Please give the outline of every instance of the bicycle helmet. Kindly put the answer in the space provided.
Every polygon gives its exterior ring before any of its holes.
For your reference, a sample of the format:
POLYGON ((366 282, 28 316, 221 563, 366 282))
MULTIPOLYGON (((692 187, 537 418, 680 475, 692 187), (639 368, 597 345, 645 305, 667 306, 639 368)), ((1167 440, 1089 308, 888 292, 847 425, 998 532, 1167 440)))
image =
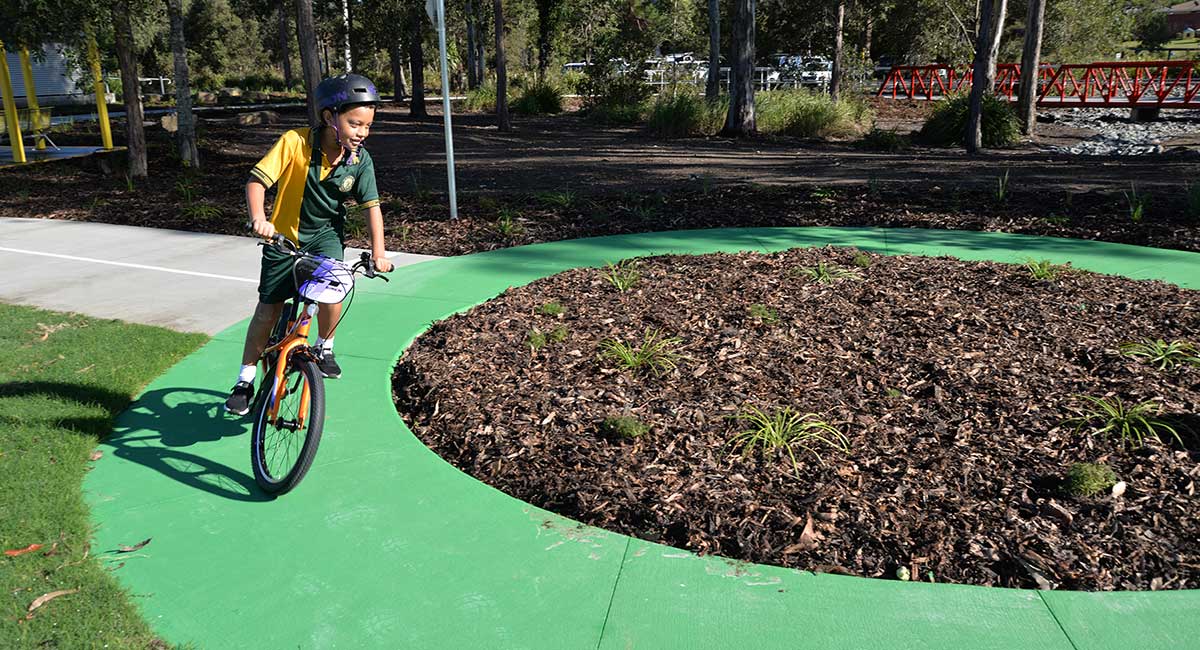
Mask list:
POLYGON ((343 141, 337 125, 337 116, 344 107, 368 104, 376 107, 381 101, 375 86, 369 79, 361 75, 350 73, 345 73, 323 80, 317 87, 315 92, 318 111, 331 110, 334 116, 333 127, 338 144, 342 146, 349 155, 349 164, 357 163, 357 151, 350 148, 343 141))

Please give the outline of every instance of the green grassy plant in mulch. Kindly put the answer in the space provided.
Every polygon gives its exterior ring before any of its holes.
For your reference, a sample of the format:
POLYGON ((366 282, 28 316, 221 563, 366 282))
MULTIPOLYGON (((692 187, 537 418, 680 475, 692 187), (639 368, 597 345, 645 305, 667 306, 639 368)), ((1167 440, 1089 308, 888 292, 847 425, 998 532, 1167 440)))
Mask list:
POLYGON ((1010 171, 1006 169, 1002 175, 997 178, 997 187, 995 191, 995 198, 998 205, 1006 202, 1010 196, 1009 189, 1010 171))
POLYGON ((779 319, 777 311, 769 308, 765 305, 757 303, 751 305, 748 309, 749 316, 765 325, 773 325, 778 323, 779 319))
POLYGON ((556 114, 562 112, 563 96, 562 90, 555 83, 545 80, 539 80, 522 89, 512 105, 513 111, 517 113, 531 115, 556 114))
POLYGON ((910 149, 912 145, 910 137, 899 133, 895 130, 884 130, 876 127, 867 132, 861 140, 861 146, 870 150, 891 153, 899 153, 910 149))
POLYGON ((764 133, 784 135, 807 138, 854 137, 866 131, 872 122, 872 112, 863 100, 847 97, 836 102, 824 92, 797 89, 772 91, 756 94, 757 128, 764 133))
POLYGON ((0 369, 0 550, 17 550, 40 544, 42 548, 12 557, 0 557, 0 590, 0 648, 163 648, 106 566, 111 558, 99 549, 89 549, 91 525, 80 487, 90 462, 115 462, 96 453, 97 442, 111 431, 114 419, 149 381, 204 343, 206 336, 22 307, 0 305, 0 341, 6 361, 0 369), (69 592, 48 601, 30 613, 29 608, 40 596, 59 591, 69 592))
POLYGON ((568 208, 574 204, 577 198, 573 192, 565 190, 552 191, 538 192, 533 196, 541 203, 549 207, 568 208))
POLYGON ((864 252, 859 252, 854 257, 852 263, 859 268, 869 268, 872 264, 873 261, 870 255, 864 252))
POLYGON ((678 338, 664 336, 661 330, 647 328, 640 345, 628 344, 616 339, 607 339, 600 342, 600 358, 614 362, 619 366, 634 373, 648 371, 657 376, 668 373, 675 369, 682 356, 676 350, 682 341, 678 338))
POLYGON ((526 343, 533 352, 539 351, 549 345, 560 343, 566 340, 569 334, 569 330, 564 325, 559 325, 548 332, 544 332, 536 328, 529 331, 526 338, 526 343))
POLYGON ((629 290, 639 282, 641 277, 638 268, 638 264, 636 260, 625 260, 616 264, 608 263, 603 272, 603 277, 619 291, 624 292, 629 290))
POLYGON ((844 269, 823 261, 818 263, 815 267, 802 267, 791 271, 792 275, 806 278, 818 283, 826 284, 830 284, 838 280, 847 279, 861 279, 861 273, 854 269, 844 269))
POLYGON ((621 439, 634 439, 646 434, 650 431, 650 426, 642 422, 633 416, 625 415, 623 416, 610 416, 603 419, 599 427, 601 434, 607 437, 621 439))
POLYGON ((1128 206, 1128 213, 1131 221, 1136 224, 1140 224, 1146 216, 1146 212, 1149 204, 1150 196, 1147 192, 1138 192, 1136 185, 1131 183, 1130 191, 1123 193, 1126 199, 1128 206))
POLYGON ((524 233, 524 226, 518 220, 522 217, 518 211, 510 209, 501 209, 497 220, 492 224, 492 228, 495 233, 507 239, 514 238, 524 233))
MULTIPOLYGON (((919 133, 919 139, 927 143, 939 146, 961 146, 965 144, 966 133, 969 114, 969 94, 961 93, 939 102, 919 133)), ((1018 141, 1020 133, 1019 119, 1007 101, 990 94, 985 94, 982 103, 982 120, 981 125, 982 145, 987 148, 997 148, 1011 146, 1018 141)))
POLYGON ((1111 489, 1117 482, 1117 477, 1113 470, 1105 464, 1087 463, 1082 462, 1071 465, 1062 484, 1063 491, 1070 496, 1079 497, 1089 497, 1111 489))
POLYGON ((561 303, 557 301, 551 301, 545 303, 538 308, 538 313, 550 316, 559 316, 565 313, 565 309, 561 303))
POLYGON ((1176 429, 1166 421, 1158 417, 1162 411, 1161 405, 1153 401, 1144 401, 1136 404, 1128 405, 1117 397, 1098 398, 1085 395, 1081 397, 1085 405, 1075 408, 1077 416, 1065 420, 1064 424, 1074 426, 1076 432, 1087 430, 1090 435, 1107 439, 1117 437, 1123 447, 1142 448, 1148 438, 1163 443, 1160 433, 1169 434, 1182 447, 1183 441, 1176 429))
POLYGON ((1200 354, 1195 345, 1185 341, 1175 340, 1168 342, 1161 339, 1143 339, 1142 341, 1122 343, 1119 347, 1120 354, 1132 358, 1138 359, 1161 370, 1173 370, 1184 365, 1200 366, 1200 354))
POLYGON ((728 109, 727 100, 723 102, 710 102, 695 92, 682 91, 673 95, 661 94, 649 109, 648 127, 656 137, 667 139, 714 135, 721 130, 728 109))
POLYGON ((1026 261, 1023 265, 1029 273, 1031 278, 1039 280, 1056 280, 1060 275, 1070 272, 1070 267, 1066 265, 1056 265, 1051 263, 1050 260, 1035 260, 1031 258, 1026 261))
POLYGON ((815 413, 801 413, 788 406, 768 413, 752 406, 733 417, 738 421, 743 422, 749 427, 733 437, 727 444, 739 449, 743 457, 748 456, 758 449, 764 454, 782 449, 788 454, 794 472, 798 472, 796 449, 812 454, 820 462, 824 462, 817 448, 829 448, 849 454, 849 440, 845 435, 815 413))
POLYGON ((362 239, 367 233, 366 212, 360 205, 352 205, 347 208, 347 212, 344 224, 344 233, 347 238, 352 239, 362 239))

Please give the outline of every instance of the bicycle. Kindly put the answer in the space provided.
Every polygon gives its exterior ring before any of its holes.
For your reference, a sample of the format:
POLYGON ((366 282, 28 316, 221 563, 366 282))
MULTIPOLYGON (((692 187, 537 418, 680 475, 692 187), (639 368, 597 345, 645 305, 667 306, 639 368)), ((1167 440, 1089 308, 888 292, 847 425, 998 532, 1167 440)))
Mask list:
POLYGON ((370 253, 364 252, 352 266, 331 258, 301 252, 293 242, 278 234, 268 243, 261 243, 295 258, 292 271, 297 293, 286 302, 260 359, 264 369, 252 409, 251 461, 256 482, 263 491, 273 495, 281 495, 291 490, 304 478, 315 456, 323 430, 325 411, 324 377, 318 368, 319 352, 309 347, 308 340, 311 324, 320 303, 337 304, 352 298, 355 275, 361 273, 363 277, 389 279, 376 272, 370 253))

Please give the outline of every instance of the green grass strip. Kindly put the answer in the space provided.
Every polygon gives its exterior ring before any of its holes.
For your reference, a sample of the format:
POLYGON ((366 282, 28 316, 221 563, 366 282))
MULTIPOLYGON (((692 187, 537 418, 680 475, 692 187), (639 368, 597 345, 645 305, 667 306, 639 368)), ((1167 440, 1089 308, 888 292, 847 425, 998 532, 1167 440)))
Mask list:
MULTIPOLYGON (((137 611, 132 595, 120 588, 113 574, 124 558, 112 556, 111 549, 88 548, 92 533, 80 486, 99 440, 111 432, 114 419, 147 383, 206 342, 207 336, 50 311, 0 304, 0 479, 0 552, 40 544, 43 548, 16 556, 0 555, 0 648, 164 648, 137 611), (78 590, 48 601, 30 614, 30 605, 45 593, 78 590)), ((93 462, 112 462, 106 456, 93 462)))

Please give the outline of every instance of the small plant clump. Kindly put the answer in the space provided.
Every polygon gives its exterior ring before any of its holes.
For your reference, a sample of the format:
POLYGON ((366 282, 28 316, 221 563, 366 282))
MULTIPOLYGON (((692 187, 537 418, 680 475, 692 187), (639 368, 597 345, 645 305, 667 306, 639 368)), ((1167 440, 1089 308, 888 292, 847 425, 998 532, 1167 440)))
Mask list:
POLYGON ((1055 280, 1061 275, 1069 271, 1069 266, 1052 264, 1049 260, 1035 260, 1031 258, 1024 263, 1024 267, 1028 270, 1031 278, 1038 280, 1055 280))
POLYGON ((524 227, 516 220, 520 218, 520 213, 509 209, 502 209, 497 220, 493 225, 493 230, 499 235, 506 238, 512 238, 524 233, 524 227))
POLYGON ((535 198, 546 206, 564 208, 568 208, 575 202, 576 198, 575 194, 570 191, 563 190, 561 191, 555 191, 539 192, 535 194, 535 198))
POLYGON ((682 357, 675 349, 682 341, 678 338, 664 336, 661 331, 647 328, 640 346, 635 347, 615 339, 607 339, 600 343, 600 357, 615 362, 624 369, 634 372, 648 370, 658 376, 672 371, 682 357))
POLYGON ((563 314, 565 310, 561 303, 557 301, 552 301, 545 303, 538 308, 538 313, 550 316, 559 316, 563 314))
POLYGON ((544 332, 536 328, 532 329, 527 333, 526 342, 530 349, 535 352, 544 348, 551 343, 560 343, 566 340, 569 334, 569 330, 564 325, 559 325, 548 332, 544 332))
POLYGON ((1006 202, 1009 197, 1009 170, 1006 169, 1002 176, 998 177, 995 197, 998 204, 1002 204, 1006 202))
POLYGON ((610 263, 606 264, 606 268, 603 274, 606 280, 611 284, 619 291, 623 292, 627 291, 637 284, 640 279, 640 273, 638 270, 638 264, 636 260, 624 260, 615 265, 610 263))
POLYGON ((860 252, 855 255, 852 263, 859 268, 867 268, 872 265, 873 261, 870 255, 864 252, 860 252))
POLYGON ((1143 192, 1139 194, 1137 190, 1136 185, 1131 183, 1130 192, 1125 192, 1124 194, 1128 204, 1128 210, 1131 221, 1136 224, 1141 223, 1144 218, 1149 201, 1149 195, 1143 192))
POLYGON ((876 151, 891 153, 898 153, 911 148, 911 142, 908 137, 899 133, 894 129, 886 130, 874 127, 863 138, 862 143, 864 147, 876 151))
POLYGON ((1156 366, 1159 370, 1173 370, 1182 365, 1200 366, 1200 353, 1194 345, 1185 341, 1175 340, 1167 342, 1162 339, 1143 339, 1142 341, 1122 343, 1119 347, 1120 354, 1131 358, 1142 359, 1145 363, 1156 366))
POLYGON ((802 267, 793 271, 794 274, 806 277, 818 283, 829 284, 841 279, 858 279, 862 277, 858 271, 850 269, 844 269, 825 262, 819 262, 816 267, 802 267))
POLYGON ((777 311, 769 308, 765 305, 756 303, 751 305, 748 310, 751 317, 767 325, 775 325, 779 320, 777 311))
POLYGON ((623 439, 634 439, 646 434, 650 431, 650 426, 631 416, 626 415, 622 416, 610 416, 603 419, 600 424, 600 432, 607 437, 623 439))
MULTIPOLYGON (((969 94, 961 93, 938 103, 933 112, 920 131, 920 139, 938 146, 962 146, 965 142, 969 113, 969 94)), ((1006 147, 1016 143, 1020 135, 1020 124, 1019 119, 1008 101, 991 94, 984 94, 982 104, 981 138, 983 147, 988 148, 1006 147)))
POLYGON ((1062 486, 1064 492, 1070 496, 1079 497, 1089 497, 1110 489, 1118 481, 1115 472, 1108 466, 1101 463, 1075 463, 1069 468, 1062 486))
POLYGON ((751 427, 735 435, 728 444, 734 447, 741 447, 742 457, 750 455, 758 447, 763 454, 780 449, 784 449, 790 458, 794 473, 798 471, 798 461, 794 450, 794 446, 815 456, 819 462, 824 462, 815 448, 822 445, 849 454, 849 440, 844 434, 814 413, 800 413, 788 406, 769 413, 752 406, 733 418, 747 423, 751 427))
POLYGON ((1123 447, 1141 448, 1148 437, 1160 443, 1163 442, 1159 432, 1168 433, 1183 447, 1183 442, 1175 428, 1157 416, 1161 414, 1162 406, 1155 402, 1147 401, 1128 406, 1119 398, 1097 398, 1089 396, 1079 396, 1088 403, 1081 408, 1075 410, 1080 414, 1075 417, 1067 419, 1063 424, 1074 425, 1077 433, 1085 428, 1090 430, 1089 434, 1107 439, 1114 436, 1119 438, 1123 447))

